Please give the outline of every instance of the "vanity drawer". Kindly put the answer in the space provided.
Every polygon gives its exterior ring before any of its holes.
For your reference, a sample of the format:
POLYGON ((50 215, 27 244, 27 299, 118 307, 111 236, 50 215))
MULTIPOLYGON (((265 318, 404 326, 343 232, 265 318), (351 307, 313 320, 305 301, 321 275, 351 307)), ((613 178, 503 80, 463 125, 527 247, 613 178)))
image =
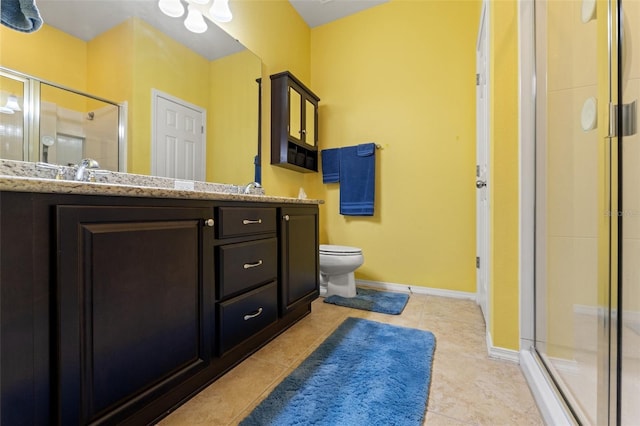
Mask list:
POLYGON ((276 232, 276 208, 266 208, 220 207, 218 210, 218 238, 223 238, 266 233, 272 233, 276 232))
POLYGON ((275 281, 271 283, 219 304, 220 348, 220 354, 224 353, 269 325, 277 321, 277 286, 275 281))
POLYGON ((225 245, 217 247, 219 300, 223 298, 272 280, 277 277, 277 238, 269 238, 255 241, 225 245))

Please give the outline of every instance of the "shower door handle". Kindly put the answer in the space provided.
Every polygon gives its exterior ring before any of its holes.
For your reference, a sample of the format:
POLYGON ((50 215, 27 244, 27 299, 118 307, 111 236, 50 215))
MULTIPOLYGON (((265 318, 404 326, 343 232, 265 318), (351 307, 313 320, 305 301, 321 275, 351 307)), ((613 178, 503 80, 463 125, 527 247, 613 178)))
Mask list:
POLYGON ((476 182, 476 188, 478 189, 482 189, 480 188, 486 187, 486 181, 478 180, 476 182))
POLYGON ((626 136, 631 136, 637 134, 637 99, 628 104, 623 104, 619 105, 610 103, 610 114, 609 133, 609 137, 626 136), (619 118, 621 115, 621 128, 619 128, 619 118))

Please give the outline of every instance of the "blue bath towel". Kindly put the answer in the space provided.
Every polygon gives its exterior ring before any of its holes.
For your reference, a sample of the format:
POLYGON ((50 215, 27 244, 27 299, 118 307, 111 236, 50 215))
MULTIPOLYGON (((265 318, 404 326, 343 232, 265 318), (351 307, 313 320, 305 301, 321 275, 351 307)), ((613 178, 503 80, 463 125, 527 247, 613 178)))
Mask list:
POLYGON ((340 148, 340 214, 354 216, 372 216, 374 212, 375 178, 375 145, 374 142, 351 147, 340 148))
POLYGON ((0 23, 15 30, 28 33, 36 31, 41 27, 43 22, 34 0, 0 0, 0 23))
POLYGON ((335 148, 333 149, 326 149, 321 151, 323 180, 323 183, 332 183, 339 182, 340 178, 339 148, 335 148))

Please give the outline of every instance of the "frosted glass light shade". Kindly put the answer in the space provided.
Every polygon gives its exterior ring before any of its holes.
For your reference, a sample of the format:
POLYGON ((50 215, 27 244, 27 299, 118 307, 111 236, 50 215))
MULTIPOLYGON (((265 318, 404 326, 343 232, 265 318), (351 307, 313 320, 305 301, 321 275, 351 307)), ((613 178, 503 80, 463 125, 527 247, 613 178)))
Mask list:
POLYGON ((162 12, 168 16, 173 17, 179 17, 183 15, 185 10, 180 0, 159 0, 158 6, 162 12))
POLYGON ((190 5, 188 7, 188 14, 184 22, 185 27, 190 31, 196 33, 201 33, 205 32, 208 28, 203 16, 201 13, 190 5))
POLYGON ((15 95, 10 95, 4 108, 8 108, 13 110, 14 111, 21 111, 21 109, 18 103, 17 98, 15 95))
POLYGON ((191 3, 203 5, 207 4, 210 1, 208 0, 190 0, 191 3))
POLYGON ((213 4, 209 11, 212 18, 219 22, 230 22, 232 19, 232 14, 228 2, 230 0, 213 0, 213 4))

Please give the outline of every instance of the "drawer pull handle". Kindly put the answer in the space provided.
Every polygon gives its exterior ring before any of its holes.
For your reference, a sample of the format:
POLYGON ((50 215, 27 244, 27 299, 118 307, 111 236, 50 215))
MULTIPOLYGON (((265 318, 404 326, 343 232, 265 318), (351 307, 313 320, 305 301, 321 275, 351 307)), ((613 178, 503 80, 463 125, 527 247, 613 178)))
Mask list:
POLYGON ((243 266, 244 269, 248 269, 252 268, 257 267, 263 264, 263 261, 261 260, 257 261, 259 262, 251 263, 245 263, 243 266))
POLYGON ((245 225, 254 224, 261 224, 262 222, 262 220, 260 219, 254 220, 244 219, 242 223, 245 225))
POLYGON ((246 321, 250 319, 254 318, 262 314, 263 310, 263 309, 261 306, 258 310, 253 313, 245 315, 244 316, 244 320, 246 321))

